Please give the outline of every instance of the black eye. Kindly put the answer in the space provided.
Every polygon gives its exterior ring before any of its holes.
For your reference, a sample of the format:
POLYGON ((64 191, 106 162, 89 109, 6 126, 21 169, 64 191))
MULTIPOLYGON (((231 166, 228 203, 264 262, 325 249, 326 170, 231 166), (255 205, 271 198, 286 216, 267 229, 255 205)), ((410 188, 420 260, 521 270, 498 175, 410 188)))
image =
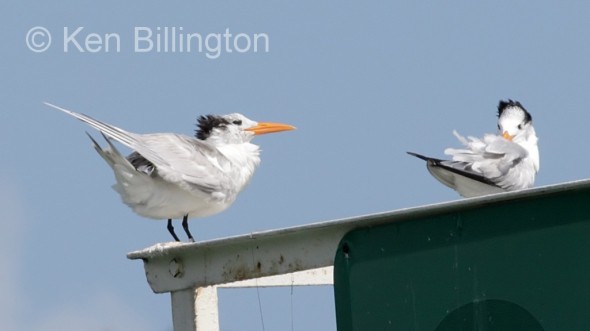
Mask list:
POLYGON ((519 124, 518 127, 519 130, 522 130, 523 126, 522 124, 519 124))
POLYGON ((242 120, 234 120, 232 123, 236 125, 242 125, 242 120))
POLYGON ((502 130, 501 129, 500 125, 496 126, 498 127, 498 130, 502 130))

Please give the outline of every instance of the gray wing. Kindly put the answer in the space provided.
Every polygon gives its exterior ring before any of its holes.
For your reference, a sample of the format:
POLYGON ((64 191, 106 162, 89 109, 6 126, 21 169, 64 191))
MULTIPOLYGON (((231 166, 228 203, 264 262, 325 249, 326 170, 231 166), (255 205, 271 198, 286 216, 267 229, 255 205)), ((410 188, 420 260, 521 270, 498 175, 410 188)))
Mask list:
MULTIPOLYGON (((227 174, 231 164, 227 158, 217 150, 194 138, 182 135, 162 133, 141 135, 139 147, 137 151, 156 166, 158 174, 165 180, 179 185, 189 190, 196 189, 210 193, 217 192, 225 195, 232 187, 232 180, 227 174), (157 155, 154 160, 149 157, 153 154, 157 155), (147 151, 149 155, 142 153, 142 151, 147 151)), ((220 199, 225 198, 220 195, 220 199)))
POLYGON ((463 197, 473 197, 496 193, 505 192, 505 190, 496 185, 494 182, 471 169, 469 163, 444 160, 424 156, 416 153, 409 152, 407 153, 426 161, 428 170, 432 176, 445 185, 455 190, 463 197))
MULTIPOLYGON (((231 178, 228 178, 223 169, 229 166, 229 161, 221 153, 195 138, 171 133, 147 134, 143 135, 129 132, 106 123, 96 120, 89 116, 62 108, 48 103, 44 104, 64 112, 82 121, 98 130, 108 137, 120 142, 133 150, 154 166, 159 176, 166 181, 177 185, 189 191, 196 190, 209 193, 218 192, 213 198, 224 199, 227 192, 231 187, 231 178)), ((147 164, 136 155, 132 154, 136 163, 147 164)))
POLYGON ((462 162, 445 160, 429 157, 411 152, 406 153, 426 161, 428 169, 433 176, 450 188, 457 189, 456 180, 456 176, 461 176, 483 184, 498 187, 493 181, 485 177, 480 173, 473 170, 470 163, 466 162, 462 162))
POLYGON ((521 146, 496 135, 485 135, 483 139, 470 137, 466 139, 455 132, 454 133, 457 137, 466 147, 465 149, 455 149, 449 148, 445 150, 445 154, 452 156, 454 162, 465 163, 469 165, 470 169, 497 184, 503 182, 504 177, 517 165, 528 156, 528 152, 521 146))

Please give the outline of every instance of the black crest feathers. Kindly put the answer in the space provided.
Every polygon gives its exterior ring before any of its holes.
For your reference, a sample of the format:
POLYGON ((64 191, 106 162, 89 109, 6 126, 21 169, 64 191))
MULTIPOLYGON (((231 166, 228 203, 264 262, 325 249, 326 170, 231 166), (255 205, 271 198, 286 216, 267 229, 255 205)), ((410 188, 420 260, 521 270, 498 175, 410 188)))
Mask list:
POLYGON ((500 100, 499 104, 498 105, 498 117, 501 117, 503 112, 507 109, 510 108, 515 107, 519 108, 523 110, 525 114, 525 123, 532 121, 532 117, 528 111, 524 108, 520 102, 509 99, 507 100, 500 100))
POLYGON ((196 137, 201 140, 204 140, 208 138, 214 128, 218 128, 226 126, 229 122, 222 117, 214 115, 207 115, 205 116, 199 116, 197 124, 196 137))

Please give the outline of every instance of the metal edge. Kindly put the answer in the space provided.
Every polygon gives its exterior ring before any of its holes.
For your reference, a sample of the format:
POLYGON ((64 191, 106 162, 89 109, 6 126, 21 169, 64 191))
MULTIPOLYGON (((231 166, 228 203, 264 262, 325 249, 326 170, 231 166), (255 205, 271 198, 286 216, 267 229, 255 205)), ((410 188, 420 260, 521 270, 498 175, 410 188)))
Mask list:
POLYGON ((590 188, 590 179, 574 181, 518 191, 494 194, 473 198, 463 199, 421 206, 357 216, 348 218, 318 222, 299 226, 270 230, 194 243, 176 244, 157 244, 144 249, 128 253, 127 258, 133 260, 140 259, 144 260, 165 255, 175 254, 194 249, 211 248, 243 243, 266 238, 291 235, 296 233, 301 234, 333 228, 344 228, 351 229, 359 227, 373 226, 381 224, 422 217, 436 214, 452 212, 461 209, 473 208, 508 201, 515 201, 553 194, 566 191, 590 188))

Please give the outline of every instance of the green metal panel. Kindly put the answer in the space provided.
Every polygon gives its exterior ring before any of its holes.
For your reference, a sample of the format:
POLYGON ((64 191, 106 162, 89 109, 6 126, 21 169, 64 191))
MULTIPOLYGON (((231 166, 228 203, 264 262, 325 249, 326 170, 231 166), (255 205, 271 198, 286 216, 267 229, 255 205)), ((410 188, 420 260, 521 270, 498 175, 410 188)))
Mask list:
POLYGON ((579 190, 556 192, 539 196, 492 203, 399 222, 392 219, 390 223, 351 231, 341 240, 335 259, 334 279, 338 330, 503 330, 590 330, 590 188, 579 190))

